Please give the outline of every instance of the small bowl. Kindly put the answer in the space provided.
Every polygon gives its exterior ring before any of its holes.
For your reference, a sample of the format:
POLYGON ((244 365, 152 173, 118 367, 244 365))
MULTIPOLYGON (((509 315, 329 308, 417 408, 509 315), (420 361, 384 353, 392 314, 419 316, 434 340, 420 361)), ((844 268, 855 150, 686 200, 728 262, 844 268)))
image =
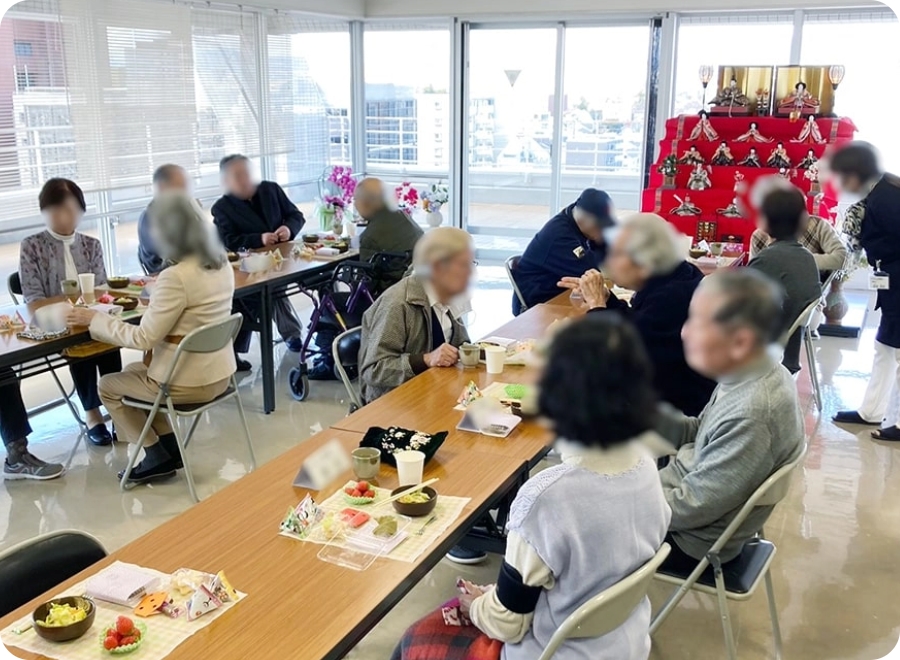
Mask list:
POLYGON ((304 243, 314 244, 319 242, 320 238, 318 234, 305 234, 301 237, 304 243))
POLYGON ((130 285, 130 279, 127 277, 107 277, 107 283, 110 288, 116 289, 120 289, 125 288, 130 285))
POLYGON ((130 297, 121 297, 116 300, 114 304, 122 307, 124 311, 130 311, 135 309, 138 305, 138 299, 130 297))
POLYGON ((139 629, 141 633, 140 639, 136 642, 125 646, 121 646, 111 650, 107 650, 103 645, 106 637, 106 631, 110 628, 112 628, 114 624, 104 628, 104 630, 100 637, 100 643, 101 647, 105 653, 115 655, 123 655, 131 653, 140 648, 146 638, 147 630, 146 624, 139 621, 134 622, 135 627, 139 629))
POLYGON ((346 253, 349 249, 349 245, 346 243, 340 242, 342 243, 336 243, 331 247, 333 247, 338 250, 339 253, 346 253))
MULTIPOLYGON (((436 506, 438 495, 434 489, 426 486, 420 490, 429 496, 429 501, 422 503, 403 503, 398 500, 392 502, 393 507, 399 514, 411 517, 421 517, 430 514, 436 506)), ((409 486, 403 486, 392 491, 391 496, 398 494, 409 486)))
POLYGON ((78 596, 73 596, 54 599, 38 607, 32 615, 33 627, 38 636, 52 642, 65 642, 80 638, 92 627, 96 612, 96 608, 92 600, 78 596), (49 612, 51 604, 69 605, 73 607, 81 607, 85 609, 87 616, 81 621, 65 626, 45 626, 37 622, 45 620, 49 612))
POLYGON ((241 257, 235 252, 231 251, 227 252, 227 257, 228 261, 232 263, 239 262, 241 257))
POLYGON ((695 259, 701 258, 707 255, 707 251, 702 249, 698 249, 692 248, 689 252, 691 257, 695 259))

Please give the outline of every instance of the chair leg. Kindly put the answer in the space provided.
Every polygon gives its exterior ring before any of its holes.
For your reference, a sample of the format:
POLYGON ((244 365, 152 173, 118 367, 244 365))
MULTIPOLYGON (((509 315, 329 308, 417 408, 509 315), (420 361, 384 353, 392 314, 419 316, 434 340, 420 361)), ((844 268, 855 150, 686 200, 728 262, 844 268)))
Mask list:
POLYGON ((815 353, 815 348, 810 333, 806 330, 804 338, 809 371, 812 387, 818 411, 822 411, 823 406, 815 353))
POLYGON ((45 358, 48 365, 50 373, 56 384, 61 394, 63 399, 80 428, 85 429, 87 428, 86 422, 82 419, 77 409, 71 399, 71 397, 75 392, 67 393, 55 370, 50 364, 49 358, 45 358))
MULTIPOLYGON (((168 418, 177 442, 182 457, 183 469, 188 486, 190 494, 195 503, 199 503, 199 498, 197 494, 193 477, 189 462, 186 453, 186 443, 183 437, 171 396, 167 398, 168 418)), ((196 425, 192 424, 191 432, 196 425)))
POLYGON ((68 456, 66 461, 64 465, 65 470, 68 471, 76 453, 82 441, 85 436, 85 429, 80 429, 74 445, 68 456))
POLYGON ((152 424, 155 417, 159 410, 159 398, 155 402, 152 410, 148 412, 147 420, 145 423, 138 440, 134 447, 130 448, 128 462, 120 483, 120 488, 123 492, 129 489, 128 481, 138 455, 144 444, 146 438, 152 428, 152 424))
POLYGON ((771 576, 771 571, 767 570, 765 576, 765 583, 772 627, 775 650, 775 660, 781 660, 782 656, 782 640, 774 594, 771 576))
POLYGON ((235 376, 232 376, 232 385, 235 389, 235 397, 237 404, 238 411, 243 427, 251 462, 251 471, 256 469, 257 465, 256 458, 248 425, 241 397, 238 390, 235 376))
POLYGON ((731 622, 728 609, 725 585, 720 559, 716 556, 711 556, 710 561, 713 566, 716 586, 718 604, 727 651, 727 657, 731 660, 736 660, 737 656, 736 649, 731 622))
POLYGON ((196 428, 200 420, 201 416, 199 415, 195 415, 192 420, 187 434, 185 437, 185 441, 184 443, 186 448, 188 447, 190 442, 193 437, 196 428))
POLYGON ((678 587, 672 594, 666 602, 663 607, 652 620, 649 631, 651 636, 655 633, 662 624, 689 591, 709 564, 708 559, 703 559, 687 578, 678 587))

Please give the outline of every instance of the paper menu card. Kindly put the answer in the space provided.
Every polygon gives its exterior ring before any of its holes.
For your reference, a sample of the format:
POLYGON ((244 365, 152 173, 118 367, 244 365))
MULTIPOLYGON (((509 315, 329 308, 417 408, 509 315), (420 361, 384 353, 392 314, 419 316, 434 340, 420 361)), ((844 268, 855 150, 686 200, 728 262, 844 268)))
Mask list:
POLYGON ((152 592, 159 581, 158 576, 134 566, 117 562, 104 569, 86 582, 85 591, 88 597, 128 607, 134 607, 148 593, 152 592))

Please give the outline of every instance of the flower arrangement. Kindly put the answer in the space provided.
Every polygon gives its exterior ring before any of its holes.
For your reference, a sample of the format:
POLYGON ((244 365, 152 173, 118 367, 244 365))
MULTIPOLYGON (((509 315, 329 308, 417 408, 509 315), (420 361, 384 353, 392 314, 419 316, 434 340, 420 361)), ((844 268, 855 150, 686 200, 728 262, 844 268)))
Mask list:
POLYGON ((335 166, 331 170, 325 180, 325 187, 328 192, 322 192, 317 209, 319 217, 321 229, 328 231, 339 231, 336 227, 342 223, 345 212, 352 202, 357 183, 353 177, 351 167, 335 166))
POLYGON ((432 185, 420 194, 423 209, 429 213, 435 213, 439 212, 443 206, 449 202, 449 189, 447 184, 439 182, 432 185))
POLYGON ((410 182, 403 182, 395 188, 395 198, 398 208, 407 215, 411 217, 414 209, 418 204, 419 200, 419 192, 414 188, 410 182))

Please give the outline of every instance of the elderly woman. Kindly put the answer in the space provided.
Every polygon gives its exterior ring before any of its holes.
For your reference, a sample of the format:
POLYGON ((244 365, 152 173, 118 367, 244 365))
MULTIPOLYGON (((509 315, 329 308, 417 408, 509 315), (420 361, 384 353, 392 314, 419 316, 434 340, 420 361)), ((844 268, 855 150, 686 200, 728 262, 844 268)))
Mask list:
POLYGON ((607 274, 617 285, 636 292, 629 304, 619 299, 606 288, 603 277, 596 270, 590 271, 580 278, 564 278, 559 286, 580 289, 591 313, 603 313, 613 309, 630 319, 636 326, 648 350, 655 374, 654 383, 662 399, 689 415, 698 415, 708 402, 716 383, 691 370, 686 361, 680 332, 687 319, 691 299, 703 276, 699 269, 684 260, 675 229, 659 215, 640 213, 627 218, 623 223, 606 262, 607 274))
POLYGON ((467 331, 453 313, 453 305, 468 289, 474 266, 471 237, 463 230, 450 227, 439 227, 430 231, 416 244, 413 260, 414 273, 386 290, 364 314, 361 333, 360 370, 361 392, 364 400, 369 403, 427 369, 454 366, 458 359, 458 347, 469 340, 467 331))
MULTIPOLYGON (((77 280, 79 274, 93 273, 97 285, 106 284, 106 274, 100 242, 96 239, 77 232, 78 225, 86 209, 83 192, 78 185, 68 179, 54 178, 46 182, 39 195, 39 205, 47 225, 46 230, 26 238, 21 244, 19 272, 24 299, 29 303, 62 295, 62 281, 77 280)), ((85 412, 88 439, 96 446, 112 444, 113 438, 103 422, 97 386, 98 374, 103 375, 119 372, 122 367, 120 353, 116 350, 73 362, 69 366, 75 387, 85 412)))
MULTIPOLYGON (((457 660, 499 658, 506 660, 536 660, 563 621, 592 597, 626 577, 652 558, 665 538, 670 518, 654 460, 644 445, 661 441, 652 430, 656 406, 651 377, 652 368, 635 329, 616 315, 588 317, 562 330, 553 341, 539 388, 539 409, 554 427, 563 463, 539 473, 524 485, 512 503, 508 526, 507 548, 496 586, 484 588, 463 582, 463 595, 443 607, 460 609, 474 625, 446 626, 441 609, 411 627, 395 651, 392 660, 457 660)), ((554 659, 631 660, 647 659, 650 649, 650 601, 645 597, 619 628, 602 637, 567 640, 555 653, 554 659)))
MULTIPOLYGON (((122 404, 125 397, 148 401, 155 398, 170 366, 179 342, 185 335, 204 325, 221 321, 231 314, 234 278, 223 248, 199 205, 184 193, 172 192, 156 198, 150 220, 155 243, 168 266, 161 272, 153 289, 149 305, 137 326, 86 308, 73 308, 68 317, 69 325, 88 326, 94 338, 124 347, 153 352, 149 367, 141 363, 129 364, 122 373, 107 375, 100 380, 100 396, 125 440, 137 443, 148 413, 122 404)), ((232 348, 228 346, 214 353, 184 355, 169 383, 169 391, 175 403, 199 403, 211 400, 226 391, 236 365, 232 348)), ((135 483, 170 477, 183 466, 175 436, 165 416, 160 414, 152 421, 154 435, 145 439, 143 460, 134 467, 129 478, 135 483)))

